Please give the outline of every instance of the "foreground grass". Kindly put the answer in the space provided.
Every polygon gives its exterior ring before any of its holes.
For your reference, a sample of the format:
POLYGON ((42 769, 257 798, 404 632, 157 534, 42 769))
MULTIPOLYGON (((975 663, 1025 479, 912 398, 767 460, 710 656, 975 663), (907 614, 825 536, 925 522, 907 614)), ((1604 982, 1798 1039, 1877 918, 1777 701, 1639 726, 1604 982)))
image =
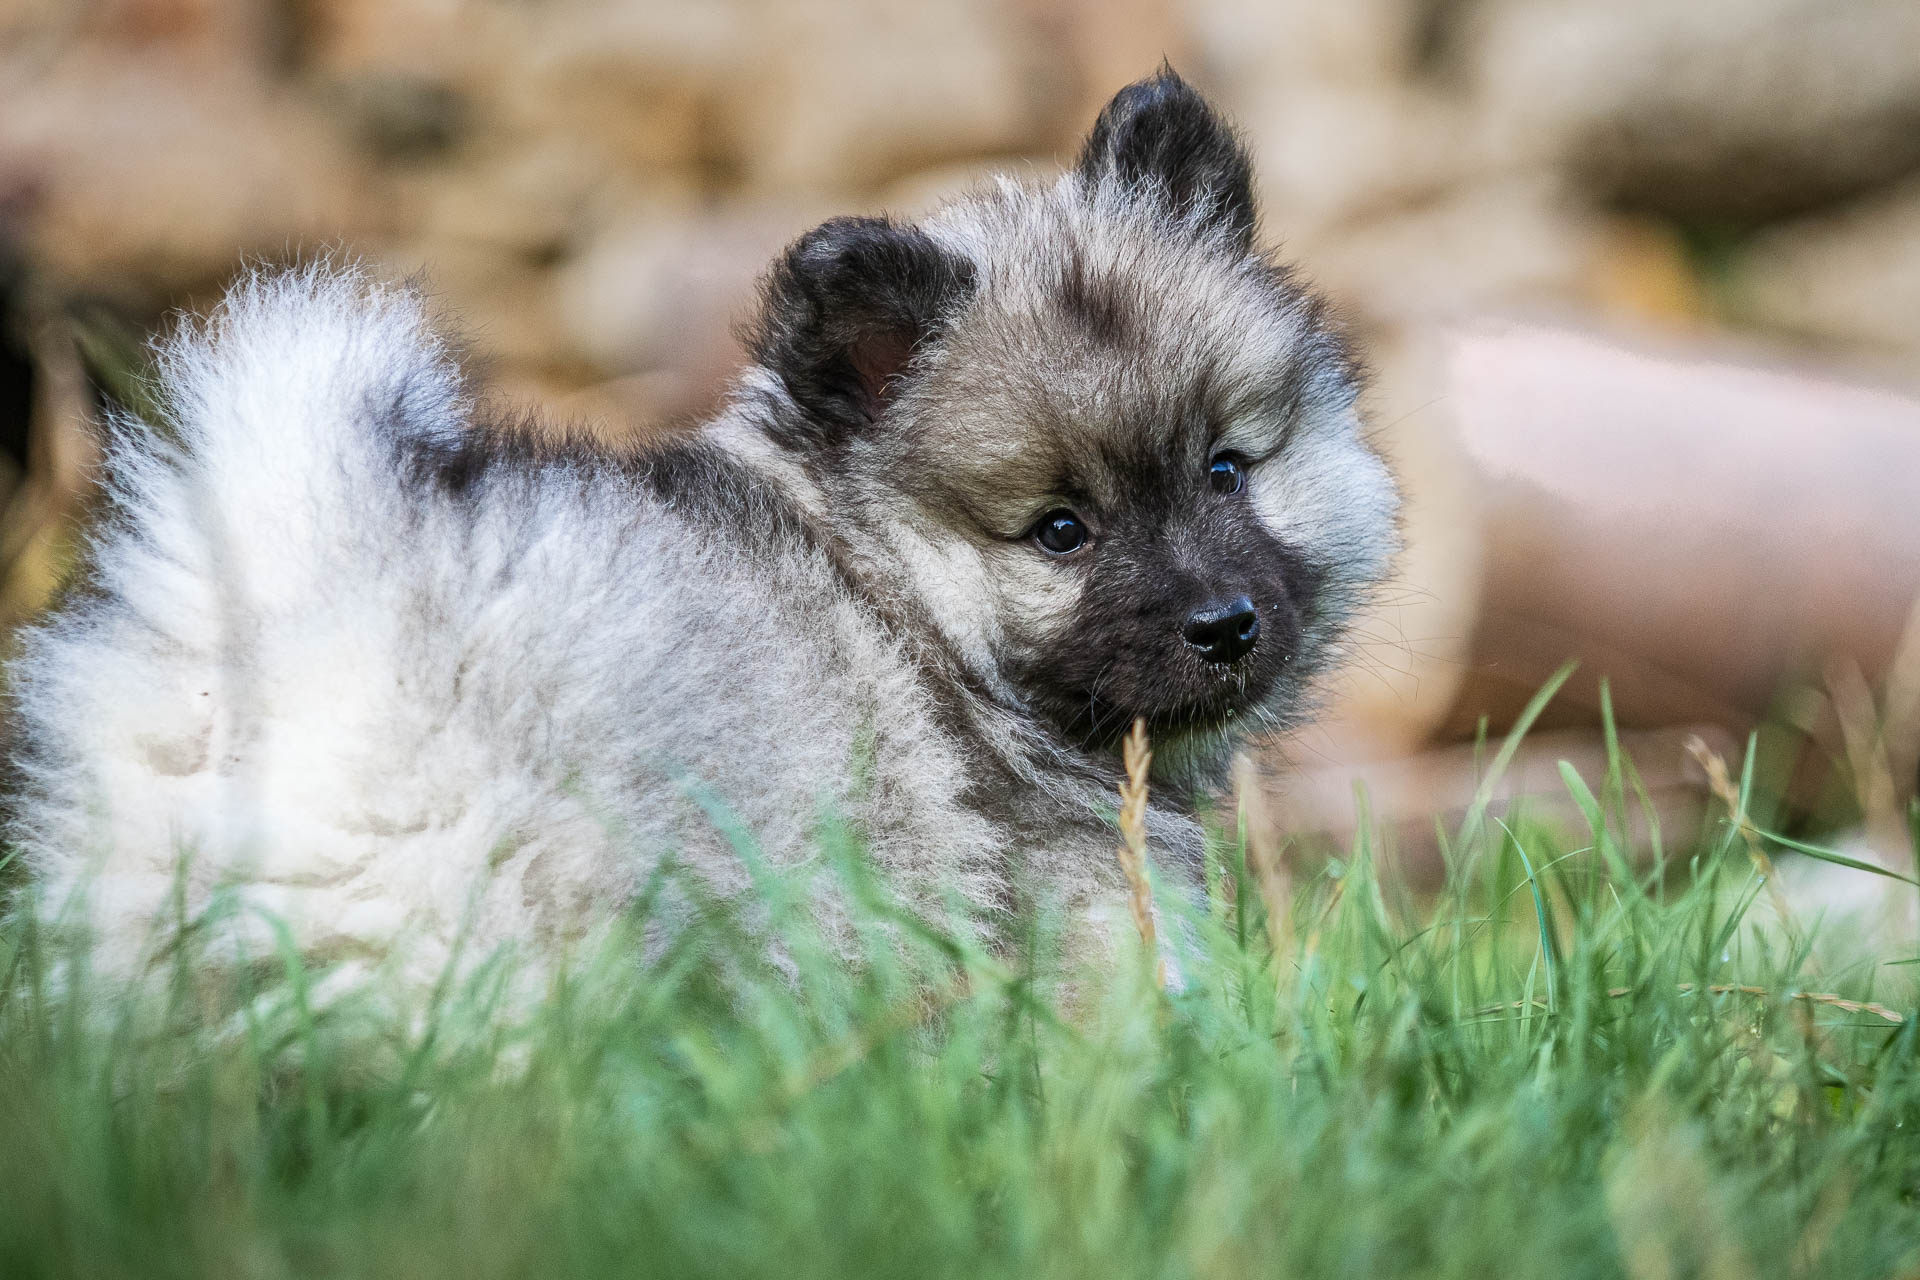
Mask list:
POLYGON ((781 911, 782 964, 719 919, 685 934, 645 970, 616 954, 577 968, 528 1019, 513 1023, 490 1006, 492 967, 443 992, 429 1021, 375 1032, 349 1005, 315 1013, 297 966, 244 1018, 210 1028, 186 982, 140 1000, 85 984, 71 1000, 50 996, 58 949, 23 916, 0 935, 0 1276, 285 1276, 752 1275, 1375 1276, 1890 1277, 1920 1274, 1920 1068, 1905 967, 1814 976, 1795 937, 1749 919, 1770 909, 1737 831, 1723 830, 1667 875, 1630 870, 1619 852, 1632 775, 1619 763, 1606 779, 1568 781, 1594 829, 1569 837, 1470 815, 1445 893, 1420 907, 1387 901, 1365 853, 1307 873, 1229 839, 1180 942, 1184 989, 1162 994, 1138 954, 1096 984, 1058 985, 1053 941, 1038 928, 1022 956, 992 957, 912 924, 862 890, 877 940, 869 964, 844 965, 815 945, 803 909, 781 911), (1838 987, 1878 1008, 1823 997, 1838 987))

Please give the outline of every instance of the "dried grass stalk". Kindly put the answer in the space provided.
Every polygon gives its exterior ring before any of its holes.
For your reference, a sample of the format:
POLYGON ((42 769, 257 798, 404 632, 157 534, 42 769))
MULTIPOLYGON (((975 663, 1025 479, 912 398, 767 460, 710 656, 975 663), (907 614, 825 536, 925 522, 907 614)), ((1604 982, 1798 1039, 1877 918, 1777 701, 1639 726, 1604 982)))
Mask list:
POLYGON ((1884 734, 1885 754, 1896 792, 1896 801, 1902 806, 1914 798, 1916 787, 1920 787, 1920 598, 1916 598, 1889 666, 1884 695, 1884 734))
MULTIPOLYGON (((1747 849, 1751 863, 1762 879, 1777 916, 1796 948, 1805 938, 1787 899, 1777 882, 1775 866, 1763 846, 1758 830, 1744 809, 1738 788, 1732 780, 1725 761, 1698 736, 1690 736, 1686 742, 1686 749, 1701 765, 1707 776, 1710 789, 1727 809, 1747 849)), ((1811 970, 1814 966, 1810 955, 1806 963, 1811 970)))
MULTIPOLYGON (((1825 992, 1794 991, 1787 993, 1785 998, 1794 1002, 1796 1008, 1817 1005, 1835 1008, 1847 1013, 1871 1015, 1894 1025, 1904 1024, 1906 1015, 1879 1003, 1860 1001, 1825 992)), ((1714 984, 1701 988, 1690 982, 1676 984, 1676 991, 1686 995, 1701 989, 1712 995, 1736 994, 1771 999, 1774 993, 1770 988, 1747 984, 1714 984)), ((1475 1011, 1474 1016, 1485 1017, 1502 1012, 1549 1007, 1544 999, 1534 998, 1486 1005, 1475 1011)), ((1607 990, 1608 998, 1619 999, 1635 995, 1635 988, 1615 987, 1607 990)))
POLYGON ((1148 773, 1152 758, 1143 719, 1136 719, 1123 744, 1123 760, 1127 779, 1119 790, 1121 801, 1119 820, 1123 840, 1117 854, 1129 885, 1129 907, 1136 928, 1148 953, 1154 957, 1156 985, 1163 991, 1167 984, 1166 963, 1157 946, 1157 932, 1147 871, 1146 807, 1148 796, 1148 773))
POLYGON ((1274 961, 1276 990, 1283 985, 1286 961, 1291 957, 1293 940, 1292 919, 1293 880, 1283 844, 1275 838, 1275 826, 1267 808, 1257 766, 1247 754, 1241 754, 1235 760, 1234 771, 1237 802, 1244 831, 1248 864, 1266 915, 1266 928, 1274 961))
MULTIPOLYGON (((1825 676, 1830 699, 1840 726, 1847 762, 1870 845, 1885 858, 1903 859, 1909 847, 1901 782, 1896 780, 1883 730, 1892 727, 1890 722, 1884 726, 1871 687, 1857 662, 1847 658, 1834 658, 1825 665, 1825 676)), ((1889 671, 1889 694, 1897 672, 1889 671)))

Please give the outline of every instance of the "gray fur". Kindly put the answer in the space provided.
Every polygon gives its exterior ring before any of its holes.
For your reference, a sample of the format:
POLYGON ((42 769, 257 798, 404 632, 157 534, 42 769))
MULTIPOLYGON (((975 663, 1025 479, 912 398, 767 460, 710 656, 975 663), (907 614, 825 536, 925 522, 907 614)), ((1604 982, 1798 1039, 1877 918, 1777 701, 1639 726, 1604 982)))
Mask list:
POLYGON ((92 545, 90 588, 30 634, 12 675, 21 778, 15 833, 49 895, 82 904, 113 964, 135 968, 149 956, 185 851, 189 909, 223 883, 289 922, 316 960, 369 963, 403 952, 408 970, 430 980, 464 933, 472 949, 575 938, 619 910, 667 850, 723 895, 743 892, 748 876, 723 827, 736 822, 777 868, 813 859, 819 814, 844 813, 894 888, 930 911, 957 899, 988 930, 1037 900, 1097 914, 1117 899, 1114 738, 1136 708, 1161 723, 1153 834, 1163 868, 1195 867, 1201 840, 1193 809, 1247 733, 1294 723, 1394 546, 1394 488, 1359 428, 1352 363, 1313 299, 1253 249, 1211 170, 1160 178, 1101 156, 1127 153, 1129 117, 1111 108, 1082 167, 1041 188, 1002 182, 937 212, 917 229, 829 223, 774 273, 758 351, 723 411, 690 440, 634 453, 491 426, 416 294, 328 264, 246 277, 204 325, 184 328, 162 351, 166 433, 122 423, 109 450, 110 517, 92 545), (1209 589, 1219 547, 1281 587, 1268 621, 1288 650, 1261 675, 1206 667, 1154 638, 1178 591, 1209 589), (1103 536, 1071 562, 1048 556, 1025 533, 1064 501, 1084 505, 1103 536), (1112 640, 1083 722, 1069 723, 1078 692, 1037 692, 1094 643, 1095 611, 1112 640), (1251 460, 1242 508, 1207 508, 1206 466, 1222 448, 1251 460), (1131 583, 1139 598, 1093 600, 1103 581, 1131 583))

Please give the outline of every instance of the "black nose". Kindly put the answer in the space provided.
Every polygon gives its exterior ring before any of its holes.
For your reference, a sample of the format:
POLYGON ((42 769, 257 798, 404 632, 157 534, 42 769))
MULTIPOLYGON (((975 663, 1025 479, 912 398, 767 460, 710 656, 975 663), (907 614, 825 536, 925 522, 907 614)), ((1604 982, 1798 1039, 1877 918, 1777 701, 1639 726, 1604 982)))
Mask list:
POLYGON ((1209 603, 1191 614, 1183 627, 1183 636, 1205 661, 1229 664, 1249 652, 1257 640, 1260 629, 1259 618, 1250 599, 1243 594, 1227 600, 1209 603))

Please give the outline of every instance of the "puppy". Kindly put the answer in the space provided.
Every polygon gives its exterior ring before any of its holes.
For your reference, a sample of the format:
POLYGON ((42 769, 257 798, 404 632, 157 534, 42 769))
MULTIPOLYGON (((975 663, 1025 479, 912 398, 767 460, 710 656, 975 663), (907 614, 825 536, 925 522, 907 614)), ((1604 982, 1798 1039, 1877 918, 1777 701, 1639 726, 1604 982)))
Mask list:
POLYGON ((1249 162, 1231 130, 1188 85, 1167 69, 1112 99, 1070 172, 1037 188, 1003 180, 910 225, 879 218, 836 218, 801 237, 770 268, 744 371, 720 414, 689 437, 629 449, 493 425, 416 294, 325 264, 244 279, 206 323, 181 331, 159 353, 165 421, 116 423, 106 474, 110 513, 92 543, 86 587, 28 636, 11 673, 19 777, 13 833, 51 902, 77 904, 108 965, 137 970, 164 941, 178 891, 189 916, 220 886, 287 924, 314 962, 402 963, 430 979, 456 950, 564 941, 619 913, 667 855, 716 895, 747 895, 752 860, 790 869, 816 858, 822 821, 845 821, 885 882, 911 903, 991 932, 1036 906, 1095 912, 1122 893, 1112 820, 1120 735, 1142 718, 1157 748, 1150 832, 1164 874, 1197 868, 1203 837, 1193 811, 1246 735, 1294 725, 1395 546, 1395 487, 1357 419, 1355 362, 1318 302, 1258 247, 1249 162))

